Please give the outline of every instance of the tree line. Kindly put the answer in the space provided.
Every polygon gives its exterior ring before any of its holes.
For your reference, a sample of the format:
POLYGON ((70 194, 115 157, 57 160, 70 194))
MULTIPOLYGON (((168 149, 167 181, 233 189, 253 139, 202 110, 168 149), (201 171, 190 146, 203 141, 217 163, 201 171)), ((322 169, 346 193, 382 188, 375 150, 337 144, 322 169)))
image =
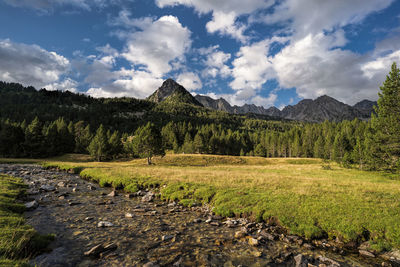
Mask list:
POLYGON ((37 117, 30 122, 13 122, 8 119, 0 121, 0 155, 4 157, 45 157, 69 153, 88 153, 99 161, 114 159, 120 157, 146 157, 150 164, 152 155, 164 155, 166 149, 178 153, 195 153, 271 157, 307 157, 334 160, 347 167, 356 165, 361 169, 379 169, 398 172, 400 167, 400 76, 398 67, 394 63, 392 69, 381 88, 376 113, 368 122, 356 119, 352 121, 313 123, 285 122, 276 121, 270 122, 254 119, 247 119, 240 124, 210 123, 199 120, 170 121, 163 125, 148 122, 144 125, 137 127, 135 131, 121 133, 117 130, 111 130, 101 124, 95 131, 92 126, 84 121, 72 122, 60 117, 54 121, 41 122, 37 117))

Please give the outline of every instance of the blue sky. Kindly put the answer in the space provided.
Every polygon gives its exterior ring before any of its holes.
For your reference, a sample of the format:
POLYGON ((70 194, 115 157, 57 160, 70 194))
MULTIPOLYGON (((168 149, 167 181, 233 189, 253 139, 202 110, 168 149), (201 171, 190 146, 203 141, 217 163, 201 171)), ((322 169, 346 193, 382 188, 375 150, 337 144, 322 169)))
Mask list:
POLYGON ((314 98, 326 94, 350 104, 366 99, 375 100, 380 86, 394 61, 400 63, 400 1, 390 0, 324 0, 102 0, 0 0, 0 80, 20 83, 50 90, 67 90, 86 93, 96 97, 128 96, 145 98, 160 86, 163 80, 172 77, 194 94, 205 94, 215 98, 223 97, 232 104, 252 103, 266 107, 293 104, 304 98, 314 98))

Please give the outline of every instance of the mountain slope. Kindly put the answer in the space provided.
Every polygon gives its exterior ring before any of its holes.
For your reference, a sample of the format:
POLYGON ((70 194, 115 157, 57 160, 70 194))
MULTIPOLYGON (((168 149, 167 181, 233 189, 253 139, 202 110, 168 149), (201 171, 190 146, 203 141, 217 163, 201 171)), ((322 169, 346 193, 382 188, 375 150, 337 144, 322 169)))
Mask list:
POLYGON ((366 100, 362 101, 353 106, 345 104, 331 97, 324 95, 314 100, 308 99, 304 99, 294 106, 290 105, 286 107, 281 111, 275 107, 266 108, 259 106, 246 104, 242 106, 231 106, 226 100, 222 98, 215 100, 208 96, 196 95, 195 97, 204 107, 227 112, 233 114, 244 114, 251 113, 270 116, 276 118, 288 119, 293 120, 312 122, 322 122, 325 120, 335 121, 350 120, 357 118, 364 120, 369 119, 373 111, 373 107, 377 102, 366 100))
POLYGON ((163 82, 161 87, 157 89, 154 93, 147 98, 147 100, 156 103, 167 102, 165 103, 174 104, 183 103, 196 105, 197 106, 204 106, 200 102, 195 99, 185 88, 173 80, 172 79, 168 79, 163 82))

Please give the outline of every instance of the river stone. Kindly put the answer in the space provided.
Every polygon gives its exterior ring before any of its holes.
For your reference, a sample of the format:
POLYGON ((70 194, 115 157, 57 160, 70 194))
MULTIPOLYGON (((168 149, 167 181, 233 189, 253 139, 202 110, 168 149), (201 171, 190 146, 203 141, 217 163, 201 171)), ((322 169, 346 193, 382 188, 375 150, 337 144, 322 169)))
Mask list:
POLYGON ((103 221, 99 221, 97 226, 100 227, 110 227, 114 226, 111 222, 103 221))
POLYGON ((127 218, 133 218, 134 215, 131 213, 126 213, 125 216, 127 218))
POLYGON ((295 266, 298 267, 303 267, 307 266, 307 262, 305 260, 303 255, 302 254, 298 254, 298 255, 294 257, 295 262, 295 266))
POLYGON ((39 205, 37 201, 36 200, 32 200, 34 201, 28 202, 24 204, 26 209, 28 210, 32 210, 36 209, 39 205))
POLYGON ((234 236, 235 236, 236 239, 239 239, 245 237, 246 233, 242 231, 236 231, 234 236))
POLYGON ((256 246, 260 245, 259 244, 259 241, 256 239, 252 237, 249 237, 248 240, 249 245, 256 246))
POLYGON ((359 250, 359 253, 361 256, 370 257, 374 258, 375 256, 374 254, 366 250, 359 250))
POLYGON ((267 239, 268 240, 273 241, 277 239, 277 236, 275 235, 273 235, 264 230, 261 230, 260 235, 261 236, 267 239))
POLYGON ((144 263, 143 267, 159 267, 159 265, 153 262, 149 262, 145 264, 144 263))
POLYGON ((51 185, 43 185, 39 188, 42 190, 48 192, 54 191, 55 189, 55 187, 51 185))
POLYGON ((339 263, 329 258, 323 256, 319 256, 316 258, 320 261, 324 263, 328 263, 329 265, 330 266, 335 267, 339 267, 340 265, 339 263))
POLYGON ((96 188, 96 187, 90 184, 88 185, 88 189, 92 191, 97 189, 96 188))
POLYGON ((60 187, 65 187, 65 183, 62 181, 58 183, 57 186, 60 187))
POLYGON ((155 193, 154 195, 154 193, 150 191, 151 192, 149 192, 144 196, 142 197, 141 201, 144 202, 149 202, 153 201, 155 193))
POLYGON ((114 197, 118 195, 116 191, 114 190, 107 195, 109 197, 114 197))
POLYGON ((162 241, 168 241, 173 239, 175 237, 172 235, 165 235, 163 236, 162 237, 162 241))

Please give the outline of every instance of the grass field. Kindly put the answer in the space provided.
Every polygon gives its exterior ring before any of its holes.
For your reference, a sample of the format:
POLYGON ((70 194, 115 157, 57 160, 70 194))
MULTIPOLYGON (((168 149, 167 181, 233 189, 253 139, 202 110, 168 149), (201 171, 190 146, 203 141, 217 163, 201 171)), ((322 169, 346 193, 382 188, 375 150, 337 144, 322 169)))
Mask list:
POLYGON ((368 238, 375 249, 382 250, 400 247, 400 182, 388 174, 361 171, 353 169, 345 169, 334 163, 328 163, 318 159, 298 159, 218 156, 206 155, 168 155, 166 157, 153 159, 154 165, 148 166, 145 160, 139 160, 100 163, 88 161, 87 157, 70 155, 41 163, 47 166, 57 166, 62 169, 74 169, 83 176, 96 181, 105 187, 110 185, 133 192, 144 187, 155 187, 160 188, 162 199, 177 200, 186 205, 193 205, 199 203, 210 203, 214 208, 215 213, 225 216, 248 216, 256 220, 273 221, 285 226, 291 233, 311 238, 328 237, 333 239, 337 237, 344 242, 368 238))
POLYGON ((32 227, 26 224, 22 214, 25 209, 24 205, 17 203, 17 197, 24 193, 26 186, 23 184, 21 179, 3 175, 0 175, 0 266, 26 266, 27 264, 28 258, 46 247, 48 243, 52 240, 52 236, 42 236, 36 233, 32 227))

